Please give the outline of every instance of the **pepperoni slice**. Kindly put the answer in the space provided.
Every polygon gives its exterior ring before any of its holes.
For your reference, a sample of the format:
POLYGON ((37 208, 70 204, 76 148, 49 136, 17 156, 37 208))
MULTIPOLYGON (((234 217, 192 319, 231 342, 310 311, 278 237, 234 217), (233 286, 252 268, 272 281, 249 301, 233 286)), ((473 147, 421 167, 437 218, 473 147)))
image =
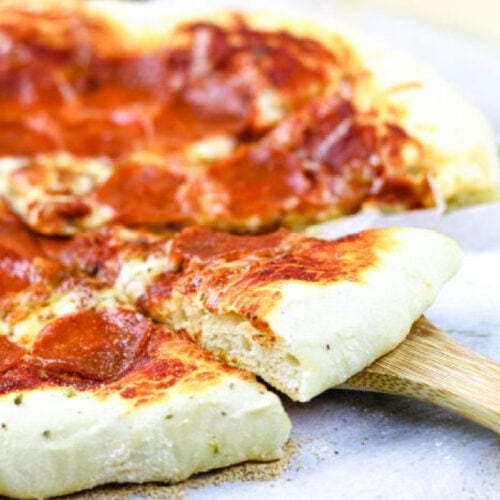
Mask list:
POLYGON ((0 246, 0 296, 10 292, 18 291, 24 288, 30 284, 30 277, 31 267, 30 262, 15 252, 4 247, 0 246))
POLYGON ((33 354, 41 359, 44 365, 49 368, 71 372, 94 380, 103 381, 113 380, 126 371, 139 357, 151 333, 154 329, 154 324, 139 314, 131 311, 115 309, 85 311, 62 317, 45 327, 40 333, 33 347, 33 354))
POLYGON ((133 225, 150 224, 163 224, 177 222, 183 218, 181 204, 177 198, 178 190, 185 180, 183 176, 158 167, 147 165, 122 166, 95 192, 99 201, 111 206, 116 212, 116 220, 121 223, 133 225))
POLYGON ((19 220, 17 216, 10 212, 9 208, 0 199, 0 247, 10 250, 21 256, 31 259, 38 256, 43 258, 44 252, 36 235, 29 231, 27 227, 19 220))
POLYGON ((268 254, 284 243, 289 233, 284 228, 269 234, 258 236, 237 236, 220 232, 216 232, 206 228, 198 227, 194 227, 183 230, 173 241, 171 254, 179 259, 188 260, 196 259, 205 262, 223 258, 227 260, 237 259, 249 254, 254 255, 268 254))
POLYGON ((0 335, 0 374, 11 368, 22 358, 25 352, 23 348, 14 343, 4 336, 0 335))

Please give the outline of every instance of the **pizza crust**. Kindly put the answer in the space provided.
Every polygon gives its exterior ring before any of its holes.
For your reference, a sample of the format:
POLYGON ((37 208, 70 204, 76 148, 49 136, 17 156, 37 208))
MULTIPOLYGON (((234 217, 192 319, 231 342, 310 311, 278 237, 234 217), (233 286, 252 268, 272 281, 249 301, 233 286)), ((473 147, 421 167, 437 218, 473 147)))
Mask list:
POLYGON ((375 268, 367 270, 361 283, 342 281, 325 286, 303 283, 285 283, 280 286, 282 297, 265 318, 278 338, 282 339, 284 349, 298 367, 300 376, 295 398, 301 401, 307 401, 324 390, 340 384, 394 348, 405 339, 412 325, 434 301, 440 289, 458 269, 460 262, 460 252, 455 242, 430 230, 402 229, 389 229, 390 235, 398 241, 397 250, 380 253, 381 261, 375 268))
POLYGON ((489 124, 477 108, 469 102, 449 83, 433 70, 422 63, 407 56, 373 43, 359 40, 356 47, 362 59, 372 72, 381 97, 389 107, 396 106, 398 118, 398 123, 413 137, 422 143, 427 150, 423 166, 429 171, 436 190, 435 196, 442 198, 446 205, 457 206, 500 200, 500 167, 494 134, 489 124))
POLYGON ((135 405, 135 400, 125 399, 116 394, 104 396, 98 391, 74 392, 67 388, 56 388, 28 391, 0 396, 0 494, 21 498, 46 497, 70 493, 110 482, 139 483, 149 481, 176 482, 196 473, 248 460, 272 460, 281 457, 283 444, 288 440, 290 424, 278 398, 259 384, 229 375, 201 390, 179 391, 175 387, 149 404, 135 405))
MULTIPOLYGON (((218 290, 211 291, 202 285, 194 292, 183 292, 183 287, 174 286, 171 298, 154 303, 147 313, 175 329, 183 329, 197 342, 234 366, 251 371, 294 400, 307 401, 322 392, 343 382, 395 347, 404 340, 412 325, 434 301, 440 289, 458 269, 461 260, 459 248, 453 240, 430 230, 411 228, 371 229, 369 249, 375 252, 378 260, 368 264, 361 259, 359 276, 334 277, 330 279, 309 280, 272 278, 269 282, 258 280, 249 265, 248 276, 245 269, 236 271, 230 284, 223 282, 221 296, 211 301, 217 304, 215 312, 205 305, 211 293, 217 296, 218 290)), ((363 245, 363 233, 358 233, 349 244, 346 254, 332 255, 329 265, 333 268, 349 267, 363 245)), ((317 272, 314 264, 301 267, 306 274, 313 275, 317 272)), ((200 276, 210 275, 213 264, 200 271, 200 276)), ((264 267, 263 274, 270 271, 264 267)), ((229 272, 223 269, 220 275, 229 272)))

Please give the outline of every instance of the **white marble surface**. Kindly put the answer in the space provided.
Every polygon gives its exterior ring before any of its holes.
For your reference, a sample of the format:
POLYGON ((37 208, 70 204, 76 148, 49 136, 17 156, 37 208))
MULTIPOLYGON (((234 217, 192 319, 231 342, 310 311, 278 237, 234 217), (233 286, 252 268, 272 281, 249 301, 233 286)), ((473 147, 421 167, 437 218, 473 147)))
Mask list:
MULTIPOLYGON (((500 499, 500 437, 492 432, 451 413, 424 403, 400 397, 332 390, 305 405, 285 402, 293 423, 293 438, 303 442, 283 476, 275 480, 263 482, 237 482, 188 491, 188 499, 258 499, 262 498, 333 499, 500 499)), ((427 315, 438 327, 447 331, 464 345, 496 360, 500 360, 500 204, 458 211, 446 216, 423 212, 383 219, 357 218, 334 228, 341 233, 372 225, 412 225, 433 227, 455 237, 465 250, 463 268, 453 281, 447 285, 427 315)), ((493 49, 474 39, 458 36, 453 32, 407 18, 391 15, 372 9, 346 9, 344 2, 295 1, 267 4, 274 8, 285 4, 297 8, 314 9, 326 16, 345 16, 368 33, 398 47, 436 67, 485 113, 500 138, 500 57, 493 49)), ((238 4, 237 0, 228 0, 227 4, 238 4)), ((266 1, 255 4, 262 7, 266 1)))

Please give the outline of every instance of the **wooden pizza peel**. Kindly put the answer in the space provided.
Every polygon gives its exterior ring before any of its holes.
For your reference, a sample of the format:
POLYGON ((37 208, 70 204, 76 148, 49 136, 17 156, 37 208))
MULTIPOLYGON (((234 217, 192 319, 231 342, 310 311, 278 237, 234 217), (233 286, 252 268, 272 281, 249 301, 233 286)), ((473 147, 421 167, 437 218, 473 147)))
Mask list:
MULTIPOLYGON (((430 402, 455 412, 500 434, 500 365, 464 347, 431 323, 423 316, 413 326, 406 340, 395 349, 347 381, 341 387, 346 389, 365 390, 406 396, 430 402)), ((307 230, 307 234, 329 238, 334 238, 370 227, 406 226, 425 227, 442 232, 458 241, 465 254, 473 253, 480 258, 482 252, 498 256, 500 265, 500 202, 485 205, 472 207, 443 213, 436 210, 427 210, 391 215, 382 215, 374 212, 355 215, 346 219, 321 224, 307 230)), ((500 268, 485 268, 485 272, 498 274, 500 279, 500 268)), ((500 292, 498 292, 498 304, 492 303, 492 308, 500 305, 500 292)), ((500 318, 500 306, 497 314, 500 318)))

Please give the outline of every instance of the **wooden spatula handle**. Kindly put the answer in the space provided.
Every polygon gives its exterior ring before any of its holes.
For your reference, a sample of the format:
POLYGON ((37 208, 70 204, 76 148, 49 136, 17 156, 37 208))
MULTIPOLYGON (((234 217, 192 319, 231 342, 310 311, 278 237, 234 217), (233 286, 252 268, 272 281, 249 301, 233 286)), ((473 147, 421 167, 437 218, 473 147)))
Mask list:
POLYGON ((463 347, 438 329, 424 318, 420 318, 414 325, 406 340, 395 349, 375 362, 364 370, 348 380, 342 387, 408 396, 430 402, 460 414, 500 434, 500 365, 477 354, 463 347))

